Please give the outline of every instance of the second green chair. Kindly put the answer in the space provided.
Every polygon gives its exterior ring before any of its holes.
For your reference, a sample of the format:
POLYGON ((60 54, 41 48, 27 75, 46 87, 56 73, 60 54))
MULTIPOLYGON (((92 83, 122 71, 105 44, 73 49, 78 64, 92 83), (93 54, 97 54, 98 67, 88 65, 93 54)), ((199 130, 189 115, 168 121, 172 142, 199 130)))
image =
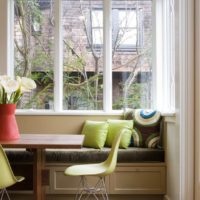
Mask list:
POLYGON ((80 200, 85 193, 87 195, 85 199, 86 199, 91 195, 93 195, 95 199, 99 199, 98 197, 99 195, 103 197, 103 199, 109 200, 108 195, 106 190, 105 181, 105 176, 106 176, 112 173, 115 169, 117 161, 117 158, 118 150, 122 134, 123 134, 123 128, 116 136, 112 144, 112 147, 108 157, 105 161, 100 163, 94 164, 88 164, 74 165, 67 168, 64 173, 65 175, 74 176, 79 176, 81 177, 79 187, 76 195, 75 200, 80 200), (95 186, 91 188, 87 182, 86 176, 96 176, 99 178, 95 186))

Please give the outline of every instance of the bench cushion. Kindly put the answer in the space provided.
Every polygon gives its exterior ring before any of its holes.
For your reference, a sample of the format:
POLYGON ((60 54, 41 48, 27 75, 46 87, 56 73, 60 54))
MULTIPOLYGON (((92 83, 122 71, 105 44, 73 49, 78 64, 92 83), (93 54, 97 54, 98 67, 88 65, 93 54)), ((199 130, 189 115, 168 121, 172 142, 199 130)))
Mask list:
MULTIPOLYGON (((86 163, 101 162, 105 160, 106 160, 110 151, 110 148, 104 148, 100 150, 99 149, 87 148, 83 148, 79 150, 73 150, 47 149, 46 152, 46 162, 49 163, 86 163)), ((127 148, 129 149, 119 149, 118 154, 118 162, 122 163, 153 162, 164 162, 164 150, 158 149, 139 148, 131 147, 127 148)))
POLYGON ((10 163, 12 164, 13 163, 32 163, 33 161, 33 152, 30 151, 26 151, 26 149, 16 149, 12 148, 10 149, 5 149, 5 151, 10 163))
MULTIPOLYGON (((47 163, 90 163, 101 162, 105 160, 106 160, 110 151, 110 148, 97 149, 89 148, 83 148, 81 149, 46 149, 45 152, 45 158, 47 163)), ((160 149, 138 148, 132 147, 127 148, 129 149, 119 149, 118 154, 118 162, 123 163, 131 163, 152 162, 164 162, 164 150, 160 149)), ((11 150, 6 150, 6 153, 11 164, 14 163, 32 163, 33 161, 33 152, 27 151, 24 150, 26 149, 9 149, 11 150)))

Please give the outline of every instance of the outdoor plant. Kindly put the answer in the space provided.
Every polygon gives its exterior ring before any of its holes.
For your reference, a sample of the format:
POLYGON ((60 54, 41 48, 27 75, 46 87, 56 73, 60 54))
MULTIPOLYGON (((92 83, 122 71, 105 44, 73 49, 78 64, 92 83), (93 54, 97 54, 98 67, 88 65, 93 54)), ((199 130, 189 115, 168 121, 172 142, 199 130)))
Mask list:
POLYGON ((6 75, 2 75, 1 77, 0 75, 0 104, 17 104, 17 103, 26 91, 27 92, 32 92, 30 91, 36 88, 36 84, 35 81, 29 78, 25 77, 17 77, 16 80, 6 75))

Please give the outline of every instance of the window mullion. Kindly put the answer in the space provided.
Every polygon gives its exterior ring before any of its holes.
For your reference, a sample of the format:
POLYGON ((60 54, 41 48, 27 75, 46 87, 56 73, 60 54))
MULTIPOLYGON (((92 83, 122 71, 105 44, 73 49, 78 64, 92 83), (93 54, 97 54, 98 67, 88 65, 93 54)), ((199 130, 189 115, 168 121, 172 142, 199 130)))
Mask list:
POLYGON ((103 44, 104 64, 104 68, 103 72, 104 76, 103 80, 104 90, 103 96, 104 110, 105 112, 109 112, 112 111, 112 20, 111 15, 112 9, 111 11, 112 0, 104 0, 103 17, 103 23, 104 27, 103 34, 103 44))
POLYGON ((154 24, 153 25, 153 51, 153 66, 152 71, 155 72, 151 75, 153 75, 153 88, 152 86, 153 92, 153 97, 156 97, 155 101, 153 103, 154 106, 153 107, 159 110, 163 110, 164 102, 163 103, 164 99, 163 100, 164 94, 163 85, 164 81, 163 72, 163 27, 163 9, 162 2, 158 1, 159 0, 154 0, 153 3, 153 15, 154 19, 153 20, 154 24))
POLYGON ((55 47, 54 51, 55 51, 54 70, 54 110, 58 112, 63 110, 63 51, 62 32, 62 0, 57 0, 59 1, 55 1, 55 47))

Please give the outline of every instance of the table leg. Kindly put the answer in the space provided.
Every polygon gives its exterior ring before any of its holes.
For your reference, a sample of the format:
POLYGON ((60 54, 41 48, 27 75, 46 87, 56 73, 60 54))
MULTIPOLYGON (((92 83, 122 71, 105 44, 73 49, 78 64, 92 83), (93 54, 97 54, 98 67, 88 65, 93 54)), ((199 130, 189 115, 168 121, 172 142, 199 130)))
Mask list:
POLYGON ((42 149, 34 149, 34 158, 33 175, 33 184, 34 196, 34 200, 44 200, 45 198, 45 194, 44 187, 42 185, 42 170, 44 165, 43 162, 43 157, 44 153, 43 155, 44 150, 42 149))

